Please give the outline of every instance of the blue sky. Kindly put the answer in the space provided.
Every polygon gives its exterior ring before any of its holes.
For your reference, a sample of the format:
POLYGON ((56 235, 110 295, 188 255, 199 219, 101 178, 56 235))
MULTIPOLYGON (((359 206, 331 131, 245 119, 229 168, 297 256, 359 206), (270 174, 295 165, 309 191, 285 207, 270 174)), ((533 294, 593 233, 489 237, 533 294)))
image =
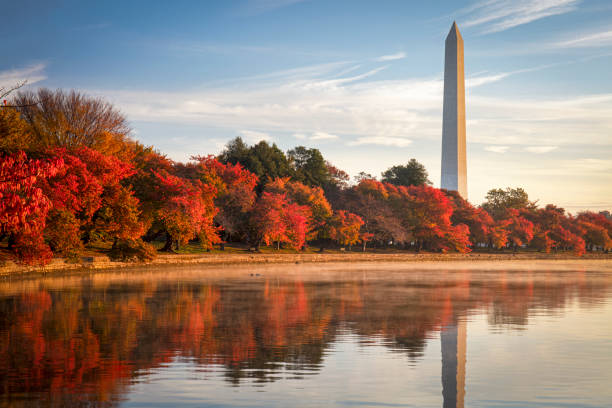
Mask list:
POLYGON ((455 19, 464 37, 467 98, 468 186, 470 201, 480 204, 489 188, 520 186, 541 203, 558 203, 573 213, 583 208, 612 209, 612 1, 604 0, 496 0, 415 2, 409 1, 244 0, 237 1, 115 2, 0 0, 3 13, 0 86, 27 78, 31 87, 72 88, 108 99, 127 115, 137 140, 154 146, 174 159, 183 160, 194 154, 217 153, 230 138, 240 135, 248 141, 271 140, 285 150, 299 144, 319 148, 334 164, 354 175, 363 170, 376 175, 392 165, 404 163, 413 157, 425 164, 435 185, 439 184, 444 38, 455 19))

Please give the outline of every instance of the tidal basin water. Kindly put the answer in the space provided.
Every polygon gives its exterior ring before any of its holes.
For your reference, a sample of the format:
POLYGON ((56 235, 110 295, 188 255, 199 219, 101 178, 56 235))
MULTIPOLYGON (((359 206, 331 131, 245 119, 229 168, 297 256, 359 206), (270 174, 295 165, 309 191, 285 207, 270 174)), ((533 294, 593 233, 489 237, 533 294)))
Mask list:
POLYGON ((198 267, 139 270, 0 281, 0 407, 59 406, 200 407, 612 407, 612 264, 587 262, 520 263, 357 264, 220 267, 216 269, 198 267))

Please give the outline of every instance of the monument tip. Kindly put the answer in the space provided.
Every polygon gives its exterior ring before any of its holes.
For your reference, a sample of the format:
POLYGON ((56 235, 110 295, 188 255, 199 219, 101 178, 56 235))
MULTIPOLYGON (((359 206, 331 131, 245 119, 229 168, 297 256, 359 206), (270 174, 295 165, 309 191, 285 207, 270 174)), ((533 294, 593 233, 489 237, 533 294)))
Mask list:
POLYGON ((454 34, 455 37, 461 37, 460 31, 459 30, 456 21, 453 21, 453 22, 448 35, 447 37, 451 37, 454 34))

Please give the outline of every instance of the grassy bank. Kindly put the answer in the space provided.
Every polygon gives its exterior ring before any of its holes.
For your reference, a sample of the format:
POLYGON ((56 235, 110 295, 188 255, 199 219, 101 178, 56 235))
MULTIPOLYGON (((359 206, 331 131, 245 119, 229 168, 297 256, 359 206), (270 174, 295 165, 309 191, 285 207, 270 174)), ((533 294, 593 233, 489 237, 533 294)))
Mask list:
POLYGON ((588 253, 579 258, 568 252, 551 253, 529 252, 482 252, 478 251, 466 254, 452 253, 447 254, 423 252, 419 253, 393 250, 371 250, 367 252, 328 250, 322 253, 313 248, 302 252, 264 248, 257 254, 238 247, 226 247, 225 251, 216 250, 208 252, 202 252, 192 247, 187 247, 178 253, 161 253, 152 261, 146 263, 136 262, 114 262, 109 259, 103 248, 91 248, 79 260, 71 262, 57 257, 44 267, 19 265, 7 260, 0 268, 0 276, 18 275, 32 273, 48 273, 52 272, 142 267, 148 265, 152 266, 197 264, 208 265, 262 264, 303 263, 362 262, 400 262, 495 261, 520 260, 595 260, 612 261, 612 254, 596 253, 588 253))

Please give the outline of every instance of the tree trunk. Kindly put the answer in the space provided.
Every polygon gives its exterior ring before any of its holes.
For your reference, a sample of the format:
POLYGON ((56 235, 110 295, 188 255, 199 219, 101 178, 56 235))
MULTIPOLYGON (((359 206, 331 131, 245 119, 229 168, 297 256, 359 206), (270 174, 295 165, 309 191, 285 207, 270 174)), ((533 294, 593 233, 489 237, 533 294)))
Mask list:
POLYGON ((166 241, 164 246, 161 250, 161 251, 166 252, 170 252, 172 251, 172 247, 173 241, 171 237, 167 232, 166 234, 166 241))
POLYGON ((14 234, 10 234, 8 240, 8 249, 13 249, 13 248, 15 244, 15 238, 14 234))
POLYGON ((155 233, 151 234, 148 233, 143 236, 143 241, 147 242, 151 242, 158 238, 160 235, 164 233, 164 231, 162 230, 157 230, 155 233))

